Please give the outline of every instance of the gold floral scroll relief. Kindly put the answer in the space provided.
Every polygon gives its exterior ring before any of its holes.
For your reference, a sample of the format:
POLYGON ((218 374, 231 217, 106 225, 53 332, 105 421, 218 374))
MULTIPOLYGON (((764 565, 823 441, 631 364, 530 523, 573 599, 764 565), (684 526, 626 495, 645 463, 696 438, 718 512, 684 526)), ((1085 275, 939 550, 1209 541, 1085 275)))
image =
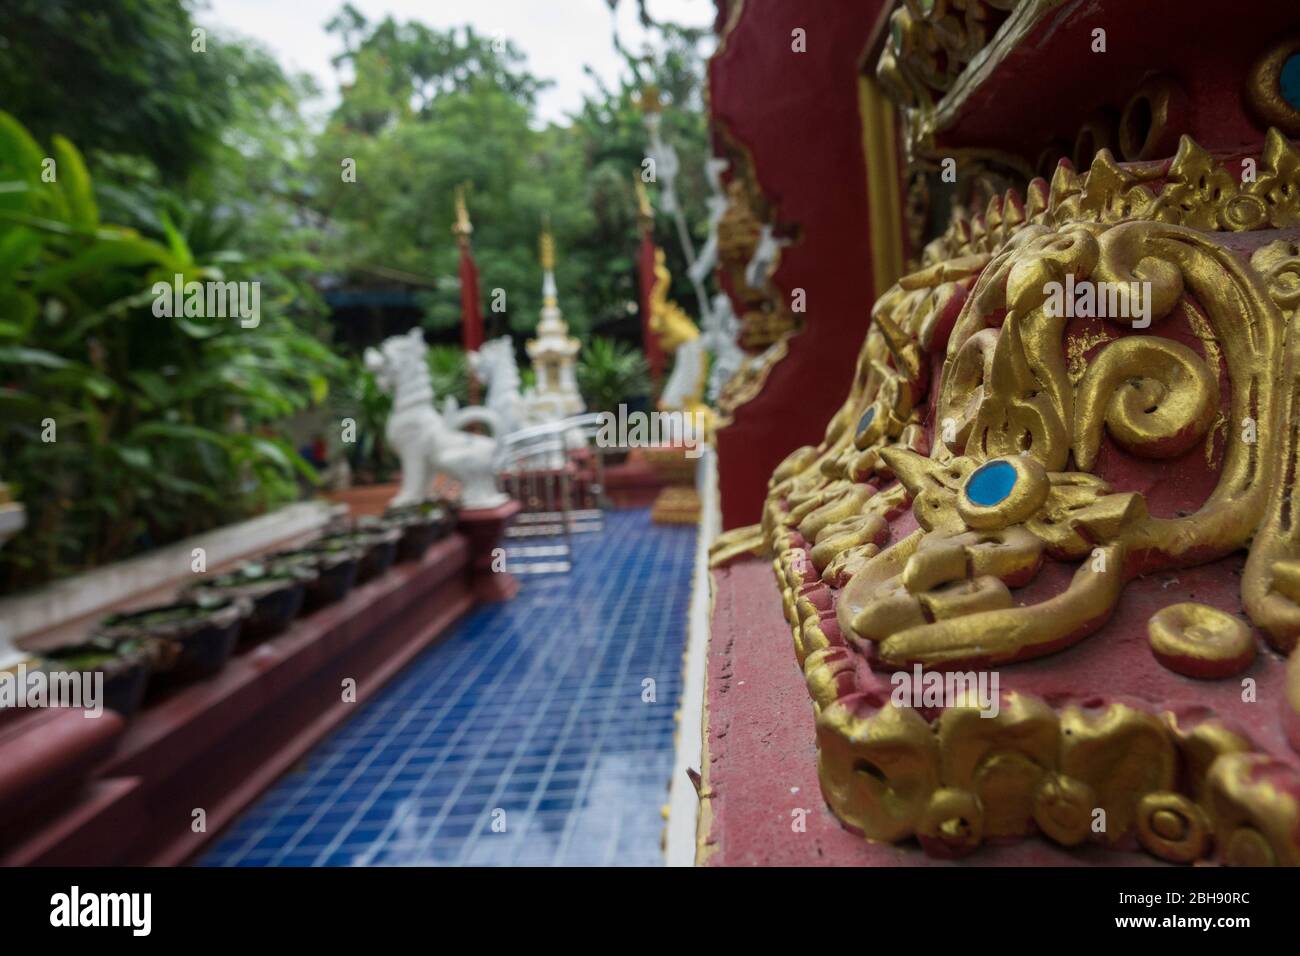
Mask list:
MULTIPOLYGON (((1271 132, 1256 184, 1206 191, 1207 157, 1187 140, 1164 168, 1129 173, 1102 155, 1084 178, 1063 166, 1052 184, 1032 183, 1025 203, 1011 193, 971 220, 961 219, 926 253, 927 269, 902 280, 878 301, 849 395, 818 447, 798 449, 774 473, 762 522, 817 715, 820 770, 826 799, 844 822, 875 840, 917 835, 933 853, 964 853, 988 837, 1039 830, 1067 846, 1091 838, 1084 809, 1109 808, 1108 842, 1133 836, 1152 853, 1170 860, 1197 859, 1216 841, 1228 861, 1300 862, 1296 838, 1300 787, 1293 771, 1210 720, 1180 730, 1178 719, 1123 704, 1057 711, 1028 696, 1008 711, 1014 730, 976 719, 976 743, 964 736, 958 707, 931 724, 914 711, 872 705, 856 689, 849 653, 866 653, 885 666, 999 665, 1058 651, 1101 626, 1135 574, 1202 563, 1250 546, 1242 587, 1243 605, 1278 650, 1290 650, 1300 632, 1300 559, 1290 507, 1300 429, 1295 336, 1285 335, 1300 302, 1300 250, 1284 241, 1262 245, 1247 267, 1203 232, 1296 225, 1300 186, 1294 149, 1271 132), (1142 494, 1114 489, 1091 473, 1104 434, 1134 457, 1160 460, 1208 440, 1220 417, 1220 361, 1226 376, 1229 421, 1254 423, 1251 441, 1228 440, 1214 491, 1195 513, 1167 519, 1149 514, 1142 494), (1079 281, 1150 284, 1149 333, 1100 340, 1081 371, 1044 289, 1068 275, 1079 281), (1048 561, 1078 564, 1062 592, 1025 607, 1012 598, 1048 561), (944 357, 933 422, 923 422, 929 363, 938 348, 944 357), (1010 490, 994 502, 969 491, 993 467, 1010 490), (1200 352, 1161 332, 1181 320, 1199 328, 1200 352), (917 530, 892 542, 888 521, 910 505, 917 530), (1191 779, 1173 779, 1177 762, 1201 768, 1191 779), (816 591, 827 583, 840 590, 833 605, 816 591)), ((1214 614, 1209 608, 1169 619, 1158 636, 1174 657, 1214 614)), ((1209 628, 1227 641, 1233 628, 1209 628)))

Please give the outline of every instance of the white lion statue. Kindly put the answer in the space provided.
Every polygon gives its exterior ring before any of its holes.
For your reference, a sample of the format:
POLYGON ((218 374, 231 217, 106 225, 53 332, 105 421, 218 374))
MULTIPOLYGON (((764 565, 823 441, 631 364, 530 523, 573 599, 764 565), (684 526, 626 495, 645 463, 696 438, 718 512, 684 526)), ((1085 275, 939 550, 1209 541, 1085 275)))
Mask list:
POLYGON ((365 366, 375 374, 380 387, 393 396, 393 407, 384 434, 401 461, 402 478, 400 490, 391 503, 394 507, 426 499, 434 474, 441 471, 458 481, 462 489, 462 508, 471 509, 494 508, 504 503, 509 497, 496 488, 493 465, 496 454, 497 439, 461 430, 472 423, 484 423, 494 436, 501 434, 501 419, 489 409, 473 406, 441 416, 435 408, 433 391, 425 357, 427 349, 420 327, 404 335, 389 337, 378 347, 365 350, 365 366))

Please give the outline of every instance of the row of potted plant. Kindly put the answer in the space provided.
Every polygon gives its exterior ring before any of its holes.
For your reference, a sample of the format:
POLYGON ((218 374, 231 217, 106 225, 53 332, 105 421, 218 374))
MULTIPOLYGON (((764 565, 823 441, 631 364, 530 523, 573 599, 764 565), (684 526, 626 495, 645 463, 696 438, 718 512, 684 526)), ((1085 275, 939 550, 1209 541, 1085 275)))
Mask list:
POLYGON ((233 570, 201 578, 181 591, 174 603, 112 614, 104 618, 85 641, 41 653, 41 666, 48 671, 103 672, 105 706, 129 717, 139 708, 146 695, 210 676, 220 671, 237 647, 256 643, 280 633, 300 614, 312 612, 343 598, 353 586, 383 575, 395 562, 418 561, 432 544, 449 534, 456 522, 453 508, 448 502, 432 500, 387 511, 382 517, 359 519, 346 528, 336 528, 308 544, 246 561, 233 570))

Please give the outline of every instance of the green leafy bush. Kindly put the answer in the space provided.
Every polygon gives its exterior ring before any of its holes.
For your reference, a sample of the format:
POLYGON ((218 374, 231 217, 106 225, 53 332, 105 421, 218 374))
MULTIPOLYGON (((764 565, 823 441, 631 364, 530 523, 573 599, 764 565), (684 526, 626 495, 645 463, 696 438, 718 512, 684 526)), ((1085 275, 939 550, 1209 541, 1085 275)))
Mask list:
POLYGON ((461 406, 468 405, 468 366, 463 349, 459 346, 438 344, 430 347, 426 355, 426 359, 429 369, 431 383, 439 408, 447 396, 454 396, 461 406))
POLYGON ((381 389, 373 373, 366 369, 361 358, 352 357, 347 360, 347 370, 342 387, 331 392, 332 411, 339 421, 351 418, 356 424, 355 441, 348 445, 348 459, 353 481, 359 484, 387 482, 394 475, 399 464, 394 453, 387 446, 384 431, 392 406, 392 396, 381 389))
POLYGON ((595 338, 589 342, 580 355, 577 367, 577 378, 580 390, 590 411, 616 411, 619 404, 630 404, 648 395, 650 390, 648 367, 645 358, 639 350, 613 339, 595 338))
POLYGON ((0 475, 28 510, 28 528, 0 551, 0 593, 103 563, 243 517, 297 496, 299 477, 314 478, 312 471, 274 429, 274 423, 325 398, 341 361, 303 327, 294 277, 266 262, 255 263, 228 249, 195 257, 185 234, 162 212, 163 235, 152 237, 101 222, 89 173, 75 146, 56 135, 47 151, 12 117, 0 111, 0 475), (261 282, 260 324, 245 329, 237 318, 157 315, 155 282, 173 283, 177 275, 183 281, 261 282))

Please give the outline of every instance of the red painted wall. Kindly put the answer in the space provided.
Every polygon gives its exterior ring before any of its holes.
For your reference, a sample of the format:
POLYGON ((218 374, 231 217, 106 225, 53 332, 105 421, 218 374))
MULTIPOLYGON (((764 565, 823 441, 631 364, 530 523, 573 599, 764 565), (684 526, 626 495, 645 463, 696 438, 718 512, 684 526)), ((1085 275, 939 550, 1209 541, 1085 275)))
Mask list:
POLYGON ((884 0, 746 0, 736 25, 710 64, 711 115, 752 155, 759 185, 773 206, 779 223, 799 228, 801 241, 784 249, 774 280, 789 301, 793 289, 805 289, 807 305, 802 332, 791 341, 788 356, 773 370, 761 395, 736 411, 734 422, 717 433, 723 529, 758 522, 768 478, 778 463, 794 448, 820 441, 825 425, 846 395, 876 293, 871 276, 867 187, 858 104, 858 67, 884 0), (807 52, 792 52, 792 30, 806 30, 807 52))

